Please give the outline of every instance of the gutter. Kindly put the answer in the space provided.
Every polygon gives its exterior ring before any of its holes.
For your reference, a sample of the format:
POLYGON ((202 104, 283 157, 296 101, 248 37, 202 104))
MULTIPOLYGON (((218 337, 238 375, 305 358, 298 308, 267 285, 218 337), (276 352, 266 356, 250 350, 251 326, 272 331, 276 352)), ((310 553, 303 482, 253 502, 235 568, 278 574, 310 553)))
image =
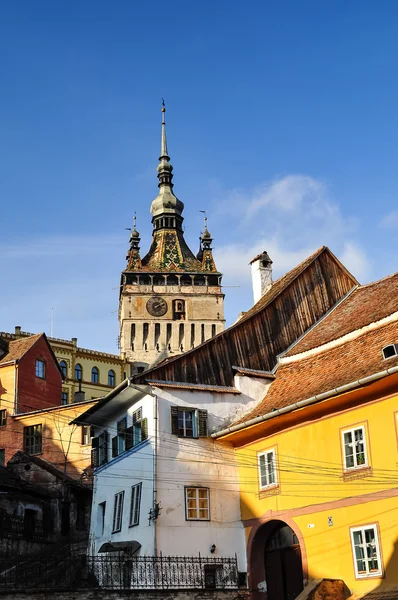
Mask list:
POLYGON ((338 387, 300 401, 258 417, 253 418, 245 422, 234 425, 214 433, 209 436, 214 439, 243 429, 258 424, 276 417, 293 411, 314 403, 325 400, 334 396, 348 392, 393 374, 398 373, 398 365, 388 369, 338 387))

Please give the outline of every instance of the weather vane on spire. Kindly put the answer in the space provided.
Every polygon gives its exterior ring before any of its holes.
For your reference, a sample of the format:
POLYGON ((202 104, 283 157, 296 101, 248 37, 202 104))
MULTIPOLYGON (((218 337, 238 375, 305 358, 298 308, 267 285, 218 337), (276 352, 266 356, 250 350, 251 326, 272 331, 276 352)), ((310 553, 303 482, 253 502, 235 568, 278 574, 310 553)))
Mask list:
POLYGON ((204 210, 200 210, 198 211, 204 214, 204 230, 208 229, 207 228, 207 212, 204 210))

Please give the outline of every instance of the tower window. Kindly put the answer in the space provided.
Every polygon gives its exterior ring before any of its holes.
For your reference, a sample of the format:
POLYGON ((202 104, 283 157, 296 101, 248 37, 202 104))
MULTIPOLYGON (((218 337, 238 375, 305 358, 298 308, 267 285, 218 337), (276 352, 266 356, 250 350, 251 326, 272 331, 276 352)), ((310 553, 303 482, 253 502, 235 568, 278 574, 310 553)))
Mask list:
POLYGON ((65 379, 67 376, 67 365, 66 361, 63 360, 59 363, 63 378, 65 379))
POLYGON ((171 323, 168 323, 166 327, 166 345, 168 349, 170 344, 171 343, 172 331, 172 327, 171 323))
POLYGON ((144 323, 143 326, 143 346, 145 347, 147 341, 149 329, 149 325, 148 323, 144 323))
POLYGON ((155 347, 159 344, 160 332, 160 323, 155 323, 155 330, 154 341, 155 347))
POLYGON ((186 316, 185 307, 185 301, 183 300, 174 300, 173 303, 173 319, 176 320, 185 320, 186 316))
POLYGON ((201 343, 204 343, 205 341, 205 325, 203 324, 201 324, 201 343))
POLYGON ((134 344, 136 332, 136 328, 135 324, 131 324, 131 328, 130 339, 131 349, 134 350, 134 344))
POLYGON ((113 387, 115 384, 115 373, 112 369, 108 371, 108 385, 113 387))
POLYGON ((212 324, 212 336, 213 338, 216 334, 216 325, 214 324, 212 324))
POLYGON ((183 350, 184 332, 184 324, 180 324, 179 329, 179 346, 181 350, 183 350))
POLYGON ((195 324, 191 324, 191 348, 194 348, 195 342, 195 324))
POLYGON ((91 382, 94 383, 99 383, 99 371, 97 367, 93 367, 91 373, 91 382))
POLYGON ((79 381, 83 380, 82 379, 82 367, 80 364, 76 364, 75 367, 75 379, 79 381))

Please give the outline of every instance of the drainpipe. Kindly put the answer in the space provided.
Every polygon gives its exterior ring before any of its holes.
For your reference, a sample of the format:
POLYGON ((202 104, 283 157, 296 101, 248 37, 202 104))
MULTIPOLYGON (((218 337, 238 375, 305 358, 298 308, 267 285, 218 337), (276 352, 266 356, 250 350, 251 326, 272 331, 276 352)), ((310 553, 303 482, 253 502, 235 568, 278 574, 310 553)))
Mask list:
MULTIPOLYGON (((153 394, 154 404, 154 425, 155 431, 154 438, 153 461, 153 509, 155 512, 157 505, 157 464, 158 442, 158 398, 157 394, 153 394)), ((154 528, 154 556, 157 556, 157 520, 156 516, 153 522, 154 528)))
POLYGON ((298 402, 276 410, 261 416, 254 418, 242 423, 228 427, 220 431, 211 434, 211 438, 217 438, 243 429, 252 426, 281 415, 317 402, 322 401, 334 396, 342 394, 371 383, 392 374, 398 373, 398 365, 388 369, 338 387, 298 402))
POLYGON ((18 379, 18 361, 15 361, 14 376, 14 414, 18 414, 18 387, 17 383, 18 379))

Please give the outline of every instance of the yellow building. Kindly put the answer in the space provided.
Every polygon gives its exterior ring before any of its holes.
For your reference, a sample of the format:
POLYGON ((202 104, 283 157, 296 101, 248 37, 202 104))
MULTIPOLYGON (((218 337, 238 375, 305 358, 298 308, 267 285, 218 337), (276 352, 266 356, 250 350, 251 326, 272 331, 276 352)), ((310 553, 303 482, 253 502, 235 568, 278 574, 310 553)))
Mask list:
MULTIPOLYGON (((48 337, 49 342, 62 370, 64 378, 61 402, 65 404, 73 403, 81 381, 81 389, 84 393, 84 399, 89 400, 101 397, 106 394, 126 377, 126 361, 123 356, 82 348, 77 345, 77 337, 69 340, 48 337)), ((9 340, 13 340, 35 335, 27 332, 21 331, 21 327, 16 326, 13 334, 0 332, 0 337, 9 340)))
POLYGON ((231 427, 212 435, 221 442, 229 442, 234 446, 239 465, 241 496, 241 511, 247 542, 249 584, 255 599, 288 600, 295 598, 309 581, 323 578, 342 579, 352 593, 361 596, 376 588, 390 588, 398 583, 398 274, 377 282, 355 288, 313 328, 280 357, 265 398, 250 413, 231 427))

